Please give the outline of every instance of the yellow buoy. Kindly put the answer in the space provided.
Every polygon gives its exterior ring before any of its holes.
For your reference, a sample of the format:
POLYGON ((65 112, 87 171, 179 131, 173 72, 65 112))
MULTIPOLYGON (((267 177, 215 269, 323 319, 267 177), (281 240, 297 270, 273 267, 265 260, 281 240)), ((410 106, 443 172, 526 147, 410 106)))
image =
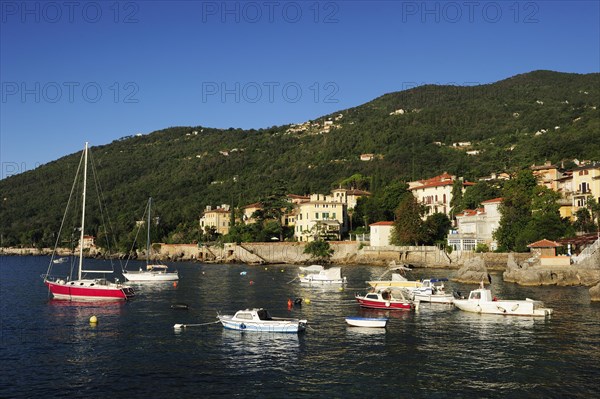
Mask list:
POLYGON ((343 291, 345 289, 343 287, 339 287, 339 291, 343 291))
POLYGON ((92 324, 96 324, 97 322, 98 321, 96 316, 94 315, 90 317, 89 322, 92 324))
POLYGON ((306 304, 310 304, 311 301, 309 300, 311 299, 305 298, 304 301, 306 304))
POLYGON ((281 272, 284 272, 284 269, 281 269, 281 272))

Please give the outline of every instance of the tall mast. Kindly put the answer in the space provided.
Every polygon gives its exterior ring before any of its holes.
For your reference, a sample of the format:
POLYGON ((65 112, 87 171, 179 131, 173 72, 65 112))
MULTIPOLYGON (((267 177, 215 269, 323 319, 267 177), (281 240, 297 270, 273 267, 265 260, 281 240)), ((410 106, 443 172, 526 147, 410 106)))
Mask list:
POLYGON ((83 175, 84 177, 83 184, 82 207, 81 232, 80 230, 80 246, 78 276, 78 280, 82 280, 83 256, 84 237, 85 217, 86 197, 87 175, 87 168, 88 146, 88 142, 86 142, 84 152, 84 171, 83 175))
POLYGON ((150 196, 148 204, 148 213, 147 232, 147 249, 146 254, 147 252, 147 257, 146 262, 147 260, 147 265, 149 264, 150 256, 150 233, 151 213, 151 205, 152 199, 150 196))

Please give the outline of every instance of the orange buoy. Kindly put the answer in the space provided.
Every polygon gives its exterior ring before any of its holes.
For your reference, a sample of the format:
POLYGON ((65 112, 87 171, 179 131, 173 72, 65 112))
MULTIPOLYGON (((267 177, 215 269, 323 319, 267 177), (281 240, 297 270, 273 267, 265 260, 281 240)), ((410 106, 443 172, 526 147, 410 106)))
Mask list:
POLYGON ((173 287, 177 287, 177 282, 173 282, 173 287))
POLYGON ((288 304, 288 309, 291 309, 293 306, 293 301, 290 299, 288 299, 287 306, 288 304))

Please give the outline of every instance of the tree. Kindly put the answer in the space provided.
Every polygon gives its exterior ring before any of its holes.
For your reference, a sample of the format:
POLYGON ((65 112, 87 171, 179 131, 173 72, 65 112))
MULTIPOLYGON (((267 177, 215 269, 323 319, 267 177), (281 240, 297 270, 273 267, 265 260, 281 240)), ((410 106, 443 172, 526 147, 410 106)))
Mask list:
POLYGON ((523 252, 527 250, 527 244, 531 243, 529 235, 523 234, 532 217, 532 197, 533 191, 537 184, 536 180, 531 171, 527 169, 521 171, 512 179, 507 182, 503 191, 503 200, 499 207, 501 217, 498 228, 494 233, 494 237, 497 241, 501 250, 508 251, 514 251, 523 252))
POLYGON ((424 213, 424 209, 413 195, 405 195, 396 210, 396 219, 394 222, 394 227, 392 230, 391 243, 395 245, 418 245, 423 239, 423 222, 421 218, 424 213))
POLYGON ((501 195, 502 191, 499 186, 490 184, 489 182, 483 181, 471 186, 467 187, 462 198, 462 200, 458 208, 462 210, 467 209, 475 209, 481 206, 483 201, 499 197, 501 195))
POLYGON ((450 205, 451 209, 450 214, 451 219, 454 219, 454 216, 460 212, 465 209, 462 204, 463 194, 463 182, 460 180, 455 180, 452 187, 450 205))
POLYGON ((318 239, 314 241, 307 243, 305 247, 303 253, 311 255, 312 259, 319 261, 329 261, 334 252, 334 251, 330 246, 329 242, 318 239))
MULTIPOLYGON (((280 242, 284 240, 284 227, 282 221, 284 215, 290 212, 293 208, 293 204, 287 200, 286 191, 283 185, 281 184, 271 194, 260 201, 262 208, 254 212, 252 216, 254 218, 265 228, 268 226, 269 221, 275 223, 280 242)), ((269 238, 264 241, 270 241, 270 238, 269 238)))
POLYGON ((588 209, 586 208, 579 208, 575 213, 576 220, 573 224, 574 228, 579 232, 590 233, 594 232, 597 230, 596 226, 588 209))
POLYGON ((600 203, 593 197, 589 197, 586 202, 586 206, 589 211, 590 211, 592 222, 596 221, 596 226, 600 228, 600 203))
POLYGON ((434 213, 427 218, 423 225, 424 237, 424 244, 434 244, 439 243, 444 241, 449 231, 452 226, 451 222, 447 215, 443 213, 434 213))

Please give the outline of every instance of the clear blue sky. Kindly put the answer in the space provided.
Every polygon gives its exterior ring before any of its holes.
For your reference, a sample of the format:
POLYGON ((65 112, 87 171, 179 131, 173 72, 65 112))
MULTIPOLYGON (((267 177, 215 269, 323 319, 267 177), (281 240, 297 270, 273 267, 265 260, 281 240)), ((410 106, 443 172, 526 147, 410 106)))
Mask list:
POLYGON ((81 149, 85 140, 94 145, 106 144, 121 137, 179 125, 194 126, 257 128, 304 121, 366 102, 381 95, 425 83, 458 84, 488 83, 537 69, 582 73, 600 72, 600 6, 598 1, 480 1, 476 2, 400 1, 204 1, 78 2, 0 1, 0 159, 2 166, 0 178, 35 167, 81 149))

